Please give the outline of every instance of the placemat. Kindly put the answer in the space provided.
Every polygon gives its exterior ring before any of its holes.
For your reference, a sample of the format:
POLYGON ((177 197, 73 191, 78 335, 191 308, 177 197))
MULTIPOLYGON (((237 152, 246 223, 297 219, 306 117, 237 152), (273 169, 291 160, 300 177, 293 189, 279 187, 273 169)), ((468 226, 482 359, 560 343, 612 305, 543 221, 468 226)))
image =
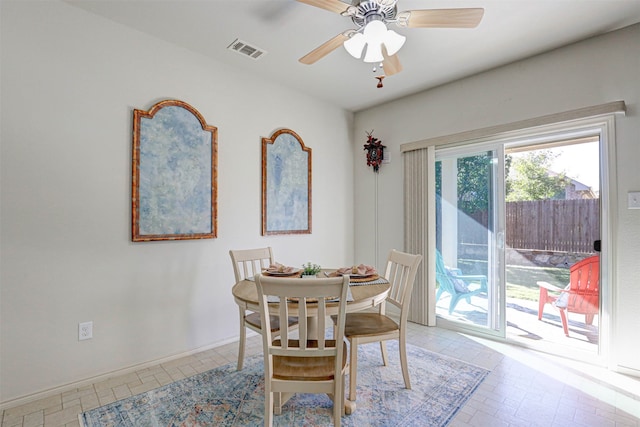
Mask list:
POLYGON ((373 280, 368 279, 367 281, 361 282, 355 282, 351 281, 349 286, 358 286, 369 285, 382 284, 386 284, 389 282, 383 277, 378 277, 377 279, 373 280))

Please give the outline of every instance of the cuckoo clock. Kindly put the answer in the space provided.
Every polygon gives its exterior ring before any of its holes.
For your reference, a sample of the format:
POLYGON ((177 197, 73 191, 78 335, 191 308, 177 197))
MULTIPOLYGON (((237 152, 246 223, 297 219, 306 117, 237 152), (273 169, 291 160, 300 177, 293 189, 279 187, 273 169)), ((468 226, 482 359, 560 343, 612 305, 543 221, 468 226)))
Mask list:
POLYGON ((380 164, 382 163, 383 159, 384 150, 385 146, 377 138, 373 137, 373 131, 367 133, 367 142, 364 146, 364 148, 367 152, 367 166, 373 166, 374 172, 378 172, 380 164))

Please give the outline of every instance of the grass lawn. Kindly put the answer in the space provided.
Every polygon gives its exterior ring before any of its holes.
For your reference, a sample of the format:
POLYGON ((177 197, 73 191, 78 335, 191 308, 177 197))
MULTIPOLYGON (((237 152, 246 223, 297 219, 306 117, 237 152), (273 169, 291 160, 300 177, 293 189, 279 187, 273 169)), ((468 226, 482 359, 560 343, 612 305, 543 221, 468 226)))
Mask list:
MULTIPOLYGON (((569 282, 569 277, 570 273, 568 268, 561 268, 530 266, 525 266, 507 265, 506 270, 506 293, 508 298, 515 298, 534 301, 538 301, 539 292, 538 281, 544 281, 559 287, 564 288, 569 282)), ((485 274, 482 270, 486 271, 486 263, 469 260, 460 260, 458 265, 464 274, 485 274)))
POLYGON ((539 291, 538 281, 544 281, 559 287, 564 288, 569 282, 570 272, 568 268, 539 267, 525 266, 519 266, 507 265, 506 270, 507 291, 506 291, 507 297, 527 300, 538 301, 539 291))

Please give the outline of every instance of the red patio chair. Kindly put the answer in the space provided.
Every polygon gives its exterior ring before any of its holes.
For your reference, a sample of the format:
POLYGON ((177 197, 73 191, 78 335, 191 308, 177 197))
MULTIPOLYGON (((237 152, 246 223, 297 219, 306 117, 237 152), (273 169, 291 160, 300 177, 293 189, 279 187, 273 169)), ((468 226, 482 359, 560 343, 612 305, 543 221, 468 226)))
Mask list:
POLYGON ((538 320, 541 320, 545 304, 549 303, 555 306, 559 309, 565 335, 569 337, 567 317, 566 312, 585 314, 585 323, 589 325, 593 323, 594 315, 599 314, 599 257, 598 255, 586 258, 570 267, 570 282, 567 288, 563 289, 545 282, 536 282, 540 286, 538 320), (555 292, 555 294, 548 293, 550 291, 555 292))

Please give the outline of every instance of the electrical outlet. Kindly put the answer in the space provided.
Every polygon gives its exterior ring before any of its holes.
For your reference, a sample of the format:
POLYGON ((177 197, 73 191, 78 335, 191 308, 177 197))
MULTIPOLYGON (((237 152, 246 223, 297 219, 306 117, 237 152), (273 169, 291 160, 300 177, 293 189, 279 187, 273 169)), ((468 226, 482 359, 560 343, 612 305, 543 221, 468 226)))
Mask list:
POLYGON ((87 322, 79 323, 78 334, 78 340, 87 340, 92 338, 93 334, 93 323, 94 322, 91 321, 87 322))

